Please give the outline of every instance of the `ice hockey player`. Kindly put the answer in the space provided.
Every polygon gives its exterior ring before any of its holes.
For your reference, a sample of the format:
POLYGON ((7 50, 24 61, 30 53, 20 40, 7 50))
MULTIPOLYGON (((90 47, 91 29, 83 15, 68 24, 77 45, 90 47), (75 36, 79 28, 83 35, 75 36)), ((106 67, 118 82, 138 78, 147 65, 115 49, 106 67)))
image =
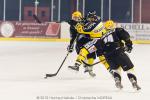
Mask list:
MULTIPOLYGON (((75 25, 78 23, 84 23, 85 20, 82 16, 81 12, 77 11, 75 11, 74 13, 73 11, 72 18, 72 19, 67 22, 70 24, 70 37, 71 37, 70 39, 70 43, 67 49, 69 53, 70 52, 71 53, 73 51, 75 42, 76 42, 75 49, 76 49, 76 53, 79 54, 80 50, 83 46, 85 44, 90 41, 92 40, 90 39, 89 35, 85 34, 79 34, 75 28, 75 25)), ((96 58, 96 56, 95 52, 92 53, 87 55, 87 58, 88 64, 92 64, 93 63, 95 58, 96 58)), ((93 72, 93 68, 92 66, 88 66, 84 65, 85 69, 85 72, 88 72, 90 76, 91 76, 93 77, 97 75, 93 72)), ((73 66, 68 66, 69 68, 73 66)), ((77 70, 79 70, 78 68, 77 70)))
POLYGON ((123 87, 121 83, 121 76, 118 69, 121 66, 123 70, 127 72, 127 75, 129 79, 132 84, 133 88, 137 89, 135 90, 139 90, 142 89, 138 86, 137 81, 137 79, 133 71, 133 68, 134 66, 130 59, 126 54, 125 51, 129 52, 130 53, 132 49, 132 40, 131 42, 129 33, 122 28, 115 28, 115 25, 113 21, 112 20, 105 22, 105 26, 104 28, 102 22, 98 21, 95 23, 90 24, 90 26, 86 27, 79 24, 76 25, 76 28, 78 32, 84 34, 88 34, 92 37, 97 37, 98 39, 95 38, 82 48, 76 61, 77 64, 75 64, 74 69, 79 67, 85 59, 86 55, 90 53, 95 52, 95 51, 99 53, 99 55, 104 55, 114 73, 114 78, 116 83, 116 87, 122 89, 123 87), (125 43, 121 42, 124 41, 125 43))
POLYGON ((142 89, 138 86, 137 81, 137 79, 134 73, 134 66, 132 62, 125 52, 126 50, 129 53, 131 53, 133 47, 131 46, 133 45, 128 32, 122 28, 117 28, 116 29, 115 24, 112 20, 108 20, 105 24, 106 34, 101 37, 101 43, 103 51, 103 55, 104 54, 106 58, 108 63, 109 63, 111 69, 112 69, 115 81, 115 83, 116 87, 120 89, 124 87, 122 86, 121 81, 121 77, 119 67, 121 66, 122 70, 127 72, 127 75, 134 89, 138 90, 142 89))
MULTIPOLYGON (((96 42, 95 39, 95 38, 100 37, 96 35, 95 37, 95 31, 94 33, 93 31, 94 34, 88 34, 93 32, 90 31, 92 30, 90 29, 93 28, 97 26, 98 27, 94 30, 97 31, 101 31, 103 28, 103 24, 100 19, 101 18, 97 16, 96 13, 97 12, 89 12, 86 17, 86 20, 83 26, 84 26, 84 31, 87 31, 88 33, 86 33, 82 31, 81 33, 78 28, 76 28, 80 34, 86 35, 90 36, 90 39, 83 44, 85 45, 80 46, 83 48, 80 48, 80 52, 78 57, 74 66, 70 66, 68 67, 74 70, 79 71, 79 66, 83 63, 79 60, 78 60, 81 56, 82 61, 83 60, 85 60, 88 55, 94 53, 91 51, 95 50, 90 49, 90 46, 94 45, 92 44, 96 42), (87 55, 87 51, 83 49, 85 49, 85 48, 89 50, 88 54, 87 55), (84 55, 85 53, 85 57, 84 55), (82 58, 83 56, 83 59, 82 58)), ((99 59, 103 61, 102 62, 105 66, 108 70, 109 68, 109 66, 107 62, 106 61, 104 56, 100 56, 99 59)), ((94 60, 93 58, 89 64, 92 64, 94 60)), ((98 53, 97 51, 96 53, 98 53)))

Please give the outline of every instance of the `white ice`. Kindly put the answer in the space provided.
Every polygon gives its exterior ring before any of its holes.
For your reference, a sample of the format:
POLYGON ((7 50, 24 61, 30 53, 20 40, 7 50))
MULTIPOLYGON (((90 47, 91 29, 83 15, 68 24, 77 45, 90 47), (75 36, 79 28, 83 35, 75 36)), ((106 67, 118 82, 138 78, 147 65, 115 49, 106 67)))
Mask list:
POLYGON ((94 66, 94 72, 98 75, 94 78, 91 78, 88 74, 84 74, 84 70, 82 67, 78 73, 71 72, 73 71, 68 70, 67 65, 73 65, 76 57, 76 53, 74 52, 69 55, 65 63, 57 76, 52 78, 44 79, 45 73, 55 73, 59 67, 67 53, 66 48, 68 43, 64 42, 58 43, 60 42, 23 42, 5 41, 1 41, 0 44, 0 100, 58 100, 51 97, 59 97, 62 99, 61 97, 72 97, 73 100, 107 100, 102 98, 106 96, 111 100, 149 100, 150 96, 150 77, 149 79, 150 73, 150 65, 149 67, 150 59, 150 45, 138 44, 134 45, 134 50, 129 55, 135 65, 135 69, 139 84, 142 88, 142 90, 138 92, 134 91, 128 79, 127 78, 126 73, 122 72, 122 82, 124 87, 122 91, 117 90, 114 84, 114 81, 110 75, 106 70, 102 64, 97 64, 99 65, 94 66))

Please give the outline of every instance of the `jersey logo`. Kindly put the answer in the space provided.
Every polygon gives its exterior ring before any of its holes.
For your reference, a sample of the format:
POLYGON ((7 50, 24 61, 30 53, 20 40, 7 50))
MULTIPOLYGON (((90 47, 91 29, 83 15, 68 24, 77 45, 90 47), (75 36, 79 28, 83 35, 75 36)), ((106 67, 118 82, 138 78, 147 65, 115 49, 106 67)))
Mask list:
POLYGON ((99 20, 95 22, 90 23, 92 22, 89 22, 84 25, 84 31, 89 32, 94 31, 92 30, 97 29, 97 26, 98 28, 101 23, 102 23, 101 20, 99 20))
POLYGON ((88 26, 84 28, 87 30, 90 29, 94 26, 95 26, 96 23, 87 23, 90 25, 86 25, 88 26))

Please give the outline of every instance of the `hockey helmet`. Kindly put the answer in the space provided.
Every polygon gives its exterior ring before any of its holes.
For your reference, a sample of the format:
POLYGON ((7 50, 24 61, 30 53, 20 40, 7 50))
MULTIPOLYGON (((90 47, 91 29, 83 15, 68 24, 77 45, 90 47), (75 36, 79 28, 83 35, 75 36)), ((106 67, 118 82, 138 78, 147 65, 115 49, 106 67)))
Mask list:
POLYGON ((82 15, 80 11, 76 11, 72 13, 72 19, 76 21, 80 20, 82 17, 82 15))
POLYGON ((110 20, 106 21, 104 25, 106 29, 114 29, 115 28, 115 24, 113 20, 110 20))
POLYGON ((88 21, 96 21, 97 19, 96 11, 91 11, 90 13, 89 11, 86 17, 88 21))
POLYGON ((92 12, 88 12, 87 16, 88 18, 92 18, 96 16, 96 11, 90 11, 92 12))

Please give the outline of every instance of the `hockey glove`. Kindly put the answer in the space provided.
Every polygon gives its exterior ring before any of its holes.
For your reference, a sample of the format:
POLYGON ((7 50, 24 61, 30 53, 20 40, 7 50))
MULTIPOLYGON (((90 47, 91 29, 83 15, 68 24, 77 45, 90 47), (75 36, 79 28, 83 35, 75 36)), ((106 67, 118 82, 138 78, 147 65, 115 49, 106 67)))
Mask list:
POLYGON ((126 52, 131 53, 132 49, 133 49, 132 45, 133 45, 132 41, 129 39, 125 41, 125 51, 128 51, 126 52))
POLYGON ((67 47, 67 51, 71 53, 72 51, 73 53, 73 47, 74 46, 70 45, 67 47))
POLYGON ((133 49, 132 44, 126 44, 125 48, 125 52, 126 51, 129 53, 131 53, 132 49, 133 49))

